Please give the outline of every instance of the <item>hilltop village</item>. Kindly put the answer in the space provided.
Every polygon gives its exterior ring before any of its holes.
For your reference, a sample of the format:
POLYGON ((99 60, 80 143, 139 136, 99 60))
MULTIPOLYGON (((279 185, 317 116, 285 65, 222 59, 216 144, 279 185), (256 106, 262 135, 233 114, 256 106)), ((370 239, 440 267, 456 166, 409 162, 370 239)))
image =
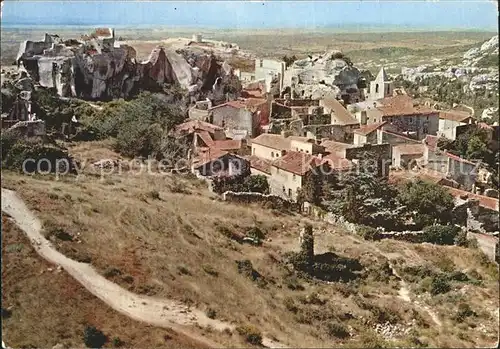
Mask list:
MULTIPOLYGON (((498 105, 485 105, 480 111, 451 96, 479 96, 485 100, 498 99, 498 72, 476 66, 485 54, 498 54, 498 35, 474 50, 465 52, 463 66, 443 67, 430 72, 428 68, 403 68, 400 74, 391 73, 383 66, 372 72, 358 68, 347 55, 335 50, 303 57, 255 58, 234 43, 209 40, 198 33, 191 38, 171 39, 168 45, 155 47, 147 59, 140 60, 135 49, 117 36, 113 28, 100 28, 79 38, 64 38, 49 33, 40 41, 22 42, 14 67, 2 67, 2 167, 29 176, 28 182, 48 173, 66 178, 89 176, 104 183, 103 175, 131 169, 130 158, 143 167, 154 167, 173 181, 167 188, 176 195, 190 195, 180 183, 187 178, 201 185, 222 202, 269 210, 280 223, 297 225, 296 217, 288 221, 276 212, 287 211, 306 220, 341 228, 368 241, 389 240, 439 245, 476 246, 486 257, 483 265, 498 263, 499 161, 498 105), (110 144, 113 151, 91 150, 97 144, 110 144), (91 162, 75 155, 75 149, 84 149, 91 162), (239 66, 235 57, 251 62, 251 68, 239 66)), ((281 264, 308 279, 331 283, 352 280, 363 267, 349 259, 314 254, 312 225, 308 222, 300 234, 300 252, 289 259, 279 257, 281 264)), ((339 317, 335 326, 311 315, 310 320, 298 320, 319 327, 317 338, 354 338, 358 327, 342 325, 348 318, 339 317)), ((238 233, 211 222, 227 238, 252 247, 275 243, 257 228, 238 233)), ((82 238, 72 235, 65 241, 60 228, 49 235, 61 251, 69 251, 85 263, 92 251, 67 246, 82 238)), ((237 327, 247 343, 279 348, 285 337, 274 339, 257 331, 237 327)), ((387 340, 403 335, 390 318, 382 316, 374 331, 387 340)), ((274 281, 259 274, 248 261, 238 261, 238 273, 249 273, 251 280, 272 286, 274 281)), ((434 278, 430 289, 433 296, 446 293, 459 280, 434 278)), ((301 302, 285 297, 285 313, 299 314, 307 304, 320 304, 308 298, 301 302)), ((108 272, 108 278, 136 292, 138 277, 127 285, 122 272, 108 272)), ((144 203, 163 202, 160 193, 153 190, 140 199, 144 203)), ((211 315, 195 315, 214 328, 222 328, 211 315)), ((392 262, 384 266, 396 281, 398 266, 392 262)), ((203 270, 213 278, 220 274, 204 264, 203 270)), ((114 263, 127 269, 126 263, 106 260, 101 264, 114 263)), ((178 275, 190 276, 192 272, 183 267, 178 275)), ((121 220, 127 219, 127 209, 121 210, 121 220)), ((88 212, 99 214, 105 211, 95 208, 88 212)), ((205 301, 192 295, 198 305, 205 301)), ((425 277, 417 273, 412 282, 425 277)), ((277 259, 271 251, 265 258, 277 259)), ((211 216, 200 207, 200 215, 211 216)), ((475 318, 466 311, 464 318, 475 318)), ((323 239, 316 230, 315 239, 323 239)), ((180 214, 178 220, 189 220, 180 214)), ((82 219, 79 213, 72 220, 82 219)))

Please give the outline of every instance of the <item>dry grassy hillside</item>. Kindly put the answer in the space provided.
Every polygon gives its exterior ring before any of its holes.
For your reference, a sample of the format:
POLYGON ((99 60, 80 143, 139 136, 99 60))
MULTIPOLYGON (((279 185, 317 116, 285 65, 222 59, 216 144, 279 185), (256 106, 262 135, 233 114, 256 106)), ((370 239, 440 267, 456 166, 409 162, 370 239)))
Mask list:
MULTIPOLYGON (((110 175, 101 180, 87 168, 87 175, 56 180, 53 176, 21 176, 10 172, 3 173, 2 186, 16 190, 44 222, 45 233, 63 253, 75 259, 89 262, 105 276, 134 292, 153 296, 174 298, 206 311, 217 318, 240 325, 251 324, 268 336, 294 347, 371 346, 414 346, 418 345, 460 347, 492 345, 498 338, 498 270, 476 249, 413 244, 394 241, 368 242, 349 234, 338 227, 307 219, 297 214, 267 209, 257 205, 237 205, 221 201, 207 190, 201 181, 184 177, 125 173, 110 175), (339 256, 357 259, 363 266, 362 274, 355 280, 344 283, 329 283, 304 279, 289 270, 285 256, 287 252, 298 250, 298 235, 305 220, 312 223, 315 230, 315 253, 333 252, 339 256), (434 296, 429 295, 429 281, 407 266, 426 267, 424 274, 464 272, 468 279, 452 280, 450 291, 434 296), (267 236, 260 247, 239 243, 234 239, 257 227, 267 236), (393 263, 406 285, 403 293, 401 280, 388 268, 387 258, 395 259, 393 263), (253 269, 250 278, 237 264, 249 259, 253 269), (462 317, 455 316, 466 303, 473 310, 462 317), (376 329, 377 323, 387 323, 385 333, 376 329)), ((103 157, 117 157, 106 143, 88 143, 71 145, 71 154, 87 160, 87 165, 103 157)), ((243 340, 236 335, 207 333, 224 345, 243 345, 243 340)), ((8 287, 17 287, 13 280, 8 287)))
POLYGON ((24 234, 4 215, 2 219, 2 340, 12 348, 50 348, 59 343, 68 348, 84 347, 83 336, 85 325, 94 326, 104 332, 109 338, 108 346, 118 343, 126 347, 173 347, 206 348, 202 344, 180 335, 170 330, 156 328, 131 320, 108 307, 90 293, 65 272, 48 263, 37 254, 24 234))

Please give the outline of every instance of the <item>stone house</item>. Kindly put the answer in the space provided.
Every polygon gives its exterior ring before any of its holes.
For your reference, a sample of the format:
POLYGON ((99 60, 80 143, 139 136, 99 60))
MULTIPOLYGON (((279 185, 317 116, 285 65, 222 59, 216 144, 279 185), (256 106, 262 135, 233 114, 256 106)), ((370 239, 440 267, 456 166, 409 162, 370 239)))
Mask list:
POLYGON ((430 135, 428 135, 423 139, 424 149, 423 160, 422 165, 431 170, 436 171, 440 173, 446 174, 448 166, 448 158, 445 152, 437 147, 439 137, 430 135))
POLYGON ((331 117, 331 124, 336 125, 340 125, 346 127, 346 129, 352 130, 359 127, 359 123, 357 119, 340 103, 342 102, 330 97, 320 100, 319 104, 324 110, 324 114, 329 114, 331 117))
POLYGON ((204 151, 201 151, 193 160, 191 167, 192 173, 205 177, 228 177, 239 176, 248 174, 250 169, 248 160, 223 150, 217 149, 209 148, 204 151))
POLYGON ((269 168, 268 180, 271 194, 282 196, 292 201, 296 201, 300 189, 305 185, 307 180, 313 180, 311 176, 318 176, 329 175, 336 171, 343 171, 351 169, 353 165, 349 160, 340 158, 330 155, 326 156, 318 155, 314 155, 302 152, 292 151, 288 151, 283 157, 272 162, 269 168), (325 166, 324 170, 321 169, 325 166))
POLYGON ((303 152, 309 154, 318 154, 324 151, 324 147, 318 144, 314 139, 310 139, 306 137, 294 136, 286 136, 286 134, 280 135, 266 133, 268 134, 263 134, 251 140, 251 155, 264 159, 274 160, 283 156, 289 151, 303 152))
POLYGON ((269 119, 269 105, 266 99, 248 98, 250 99, 232 101, 213 107, 209 109, 209 116, 210 122, 224 129, 230 133, 239 133, 244 131, 248 137, 254 137, 260 133, 260 126, 269 119))
POLYGON ((196 120, 191 120, 176 126, 173 133, 176 137, 180 137, 185 136, 190 137, 191 142, 193 139, 195 134, 204 132, 208 133, 212 140, 225 140, 226 138, 224 130, 222 127, 202 121, 196 120))
MULTIPOLYGON (((278 84, 277 88, 279 93, 283 89, 286 66, 286 63, 283 61, 279 61, 264 59, 255 59, 255 72, 254 76, 256 80, 263 80, 268 81, 272 78, 278 79, 278 84)), ((270 92, 270 87, 266 85, 266 92, 270 92)))
POLYGON ((439 111, 439 122, 438 135, 443 136, 451 140, 455 140, 457 135, 456 132, 458 126, 466 125, 470 124, 474 124, 476 120, 468 113, 460 111, 439 111))
POLYGON ((387 122, 395 127, 397 132, 412 136, 416 139, 421 140, 428 134, 433 135, 437 134, 439 127, 439 111, 423 106, 417 105, 408 95, 400 95, 392 97, 386 98, 378 101, 380 105, 366 110, 367 124, 372 123, 376 123, 387 122))
POLYGON ((400 144, 392 147, 392 165, 397 168, 401 168, 409 170, 413 169, 417 164, 417 160, 423 159, 425 148, 425 144, 400 144))
POLYGON ((448 160, 447 169, 447 176, 458 183, 459 183, 462 188, 470 192, 473 189, 476 182, 477 175, 478 163, 473 162, 462 158, 453 154, 449 153, 444 153, 448 160))
POLYGON ((355 145, 372 144, 378 144, 381 137, 379 137, 380 132, 387 123, 388 122, 382 122, 380 123, 375 123, 367 125, 364 125, 359 128, 354 130, 353 133, 354 133, 353 142, 355 145))

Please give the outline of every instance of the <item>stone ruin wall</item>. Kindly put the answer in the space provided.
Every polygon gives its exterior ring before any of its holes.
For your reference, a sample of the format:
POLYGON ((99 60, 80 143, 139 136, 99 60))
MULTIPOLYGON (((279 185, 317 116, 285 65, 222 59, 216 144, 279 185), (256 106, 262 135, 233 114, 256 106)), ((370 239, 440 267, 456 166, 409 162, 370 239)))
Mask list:
POLYGON ((249 204, 250 203, 262 203, 265 205, 271 205, 274 209, 283 208, 289 210, 298 210, 300 206, 299 204, 289 201, 279 196, 271 194, 265 194, 250 192, 239 192, 227 191, 222 194, 223 201, 228 201, 232 202, 249 204))

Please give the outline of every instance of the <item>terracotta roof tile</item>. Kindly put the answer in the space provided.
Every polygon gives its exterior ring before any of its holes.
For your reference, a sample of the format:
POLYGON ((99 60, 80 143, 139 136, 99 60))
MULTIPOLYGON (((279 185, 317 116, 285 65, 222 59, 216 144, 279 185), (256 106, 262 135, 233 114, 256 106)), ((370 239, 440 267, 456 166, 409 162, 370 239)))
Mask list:
POLYGON ((301 152, 290 151, 285 155, 278 160, 273 161, 272 166, 301 176, 305 175, 309 170, 319 165, 318 158, 310 154, 305 153, 301 152))
POLYGON ((198 167, 208 163, 217 159, 229 153, 226 151, 214 148, 205 149, 202 151, 195 157, 194 162, 195 166, 198 167))
POLYGON ((271 174, 271 169, 272 161, 270 160, 264 159, 253 155, 246 158, 249 160, 250 164, 251 167, 268 174, 271 174))
POLYGON ((247 98, 245 99, 241 99, 227 102, 223 104, 218 105, 211 108, 208 110, 211 110, 223 107, 228 106, 238 109, 250 108, 254 108, 266 103, 267 101, 266 99, 260 98, 247 98))
POLYGON ((196 133, 196 135, 200 137, 207 147, 210 147, 214 145, 214 142, 210 135, 207 131, 201 131, 196 133))
POLYGON ((191 120, 176 126, 175 131, 176 134, 189 134, 193 133, 197 131, 205 131, 211 133, 215 133, 216 131, 220 131, 224 130, 221 127, 205 122, 197 120, 191 120))
POLYGON ((258 144, 270 148, 280 150, 288 150, 290 147, 290 139, 286 138, 281 135, 266 133, 264 133, 255 138, 251 140, 252 144, 258 144))
POLYGON ((420 141, 410 138, 403 134, 401 134, 397 132, 387 130, 383 130, 382 132, 399 138, 404 139, 407 141, 409 141, 415 143, 420 143, 420 141))
POLYGON ((214 142, 213 147, 218 149, 225 150, 237 150, 242 148, 242 141, 240 140, 217 140, 215 141, 214 142))
POLYGON ((359 128, 354 130, 353 132, 357 134, 364 135, 366 136, 367 135, 375 131, 387 123, 388 122, 383 122, 379 123, 375 123, 367 125, 364 125, 359 128))
POLYGON ((465 163, 472 165, 476 165, 477 164, 473 162, 466 159, 460 157, 451 153, 446 152, 445 155, 450 158, 457 161, 465 163))
POLYGON ((433 113, 438 113, 438 111, 432 109, 427 107, 418 105, 414 105, 412 98, 406 95, 396 95, 398 96, 384 98, 378 101, 382 106, 375 107, 382 113, 383 116, 394 116, 417 115, 425 115, 433 113))
POLYGON ((353 115, 337 100, 333 98, 325 98, 323 101, 323 105, 328 108, 332 110, 339 122, 343 125, 347 125, 360 124, 353 115))
POLYGON ((478 122, 478 127, 482 129, 493 130, 494 128, 490 125, 487 124, 483 122, 479 123, 478 122))
POLYGON ((495 198, 485 196, 476 194, 458 189, 450 187, 445 186, 445 187, 454 197, 461 198, 466 197, 470 199, 475 199, 479 201, 479 205, 485 208, 491 209, 492 210, 499 211, 499 200, 495 198))
POLYGON ((438 136, 430 135, 426 135, 425 139, 424 137, 424 142, 431 151, 435 151, 437 148, 437 146, 439 138, 438 136))
POLYGON ((329 152, 335 152, 342 151, 349 148, 353 148, 357 146, 354 146, 356 145, 339 142, 334 141, 326 139, 325 139, 319 144, 322 146, 329 152))
POLYGON ((425 145, 421 144, 401 144, 393 146, 393 149, 397 149, 400 153, 400 154, 411 155, 417 155, 421 154, 423 155, 425 149, 425 145))
POLYGON ((468 113, 463 111, 449 110, 447 111, 440 111, 439 114, 439 118, 441 119, 459 122, 464 122, 468 119, 470 118, 475 119, 468 113))
POLYGON ((339 170, 348 169, 354 166, 352 162, 344 158, 339 157, 333 154, 331 154, 321 157, 301 152, 289 151, 286 155, 272 162, 272 166, 302 176, 312 169, 323 164, 328 164, 332 169, 339 170))

